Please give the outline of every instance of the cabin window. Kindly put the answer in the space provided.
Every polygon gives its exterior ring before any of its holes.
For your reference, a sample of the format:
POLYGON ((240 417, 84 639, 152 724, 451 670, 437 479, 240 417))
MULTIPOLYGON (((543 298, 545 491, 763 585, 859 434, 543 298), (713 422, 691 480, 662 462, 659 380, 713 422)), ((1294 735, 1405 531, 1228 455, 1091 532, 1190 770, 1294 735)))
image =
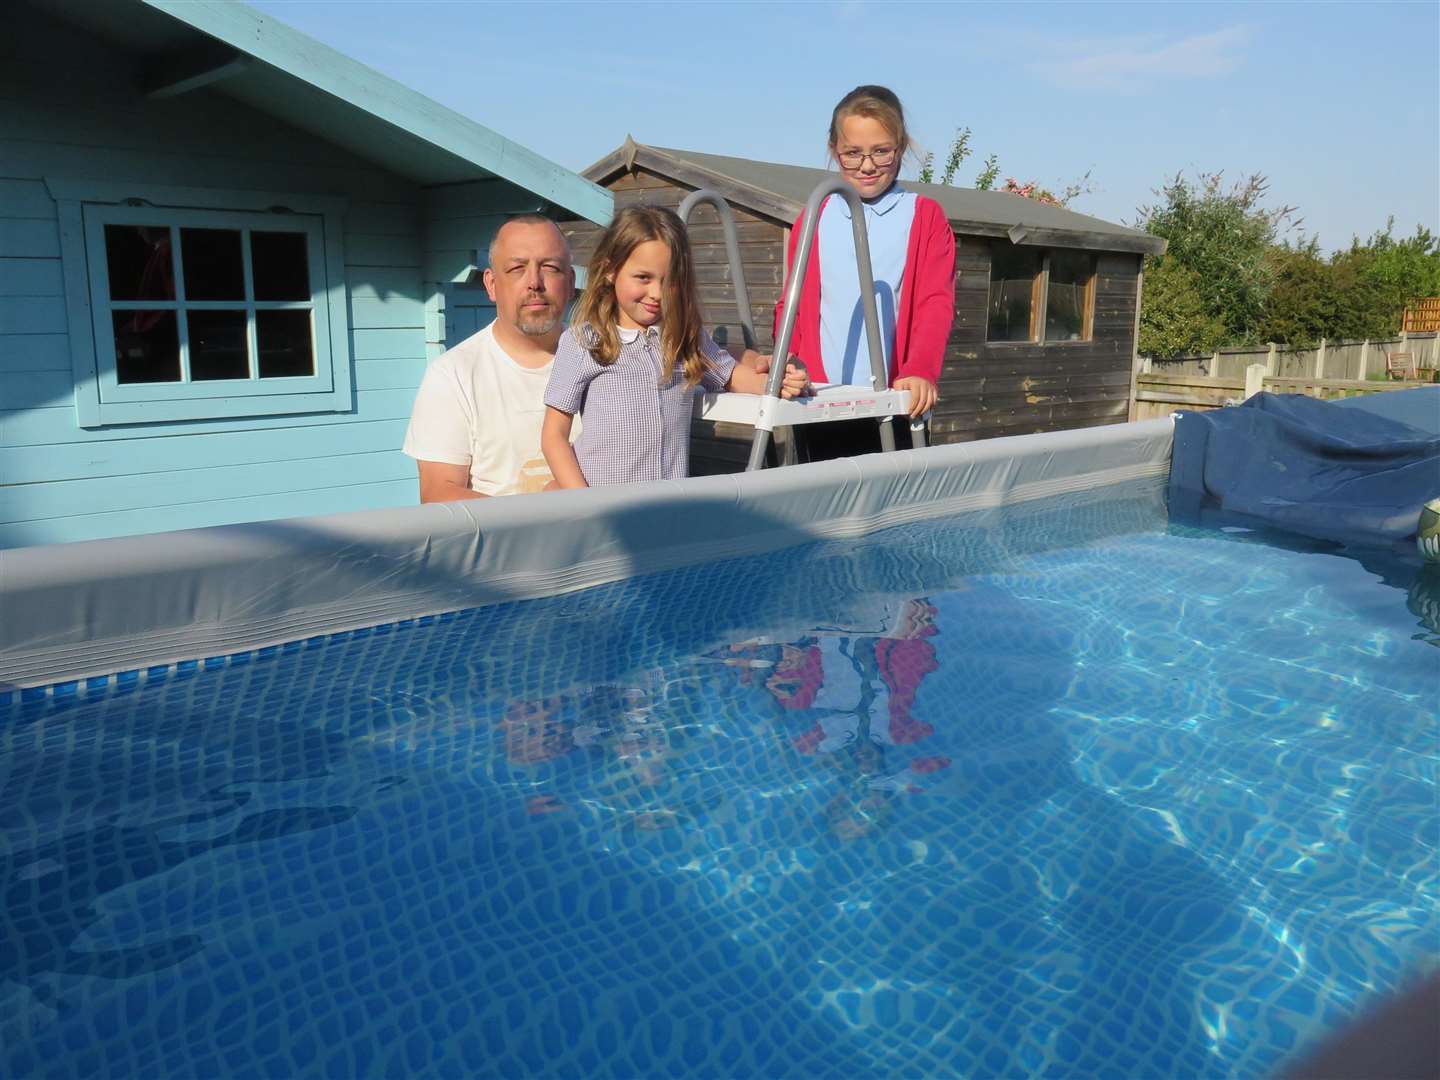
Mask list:
POLYGON ((1088 253, 1069 250, 1046 250, 999 244, 992 250, 986 339, 992 343, 1032 343, 1047 344, 1088 341, 1092 338, 1095 257, 1088 253))
POLYGON ((308 377, 315 375, 314 295, 311 290, 311 239, 307 232, 251 228, 204 228, 141 222, 108 222, 100 233, 105 251, 105 286, 96 301, 101 347, 113 347, 116 385, 165 383, 190 384, 308 377))
MULTIPOLYGON (((255 209, 218 210, 165 205, 143 193, 115 202, 65 198, 58 194, 70 305, 72 348, 78 381, 77 400, 82 426, 346 410, 351 408, 348 337, 343 285, 334 269, 342 266, 337 213, 255 209), (76 280, 88 287, 78 305, 74 296, 76 280), (70 259, 83 263, 83 274, 72 272, 70 259), (74 342, 94 351, 81 356, 74 342), (89 317, 77 323, 77 307, 89 317)), ((188 196, 221 203, 224 193, 188 192, 188 196)))

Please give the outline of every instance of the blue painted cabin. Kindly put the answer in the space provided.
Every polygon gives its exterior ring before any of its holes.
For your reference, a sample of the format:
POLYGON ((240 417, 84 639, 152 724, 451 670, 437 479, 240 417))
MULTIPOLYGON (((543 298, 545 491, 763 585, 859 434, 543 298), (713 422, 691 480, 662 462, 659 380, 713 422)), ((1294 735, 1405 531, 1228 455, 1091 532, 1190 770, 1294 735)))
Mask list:
POLYGON ((604 223, 612 210, 611 193, 240 3, 213 0, 29 0, 8 6, 0 48, 0 501, 0 548, 415 503, 414 463, 398 452, 412 402, 428 360, 490 320, 491 311, 477 280, 493 230, 510 213, 531 210, 604 223))

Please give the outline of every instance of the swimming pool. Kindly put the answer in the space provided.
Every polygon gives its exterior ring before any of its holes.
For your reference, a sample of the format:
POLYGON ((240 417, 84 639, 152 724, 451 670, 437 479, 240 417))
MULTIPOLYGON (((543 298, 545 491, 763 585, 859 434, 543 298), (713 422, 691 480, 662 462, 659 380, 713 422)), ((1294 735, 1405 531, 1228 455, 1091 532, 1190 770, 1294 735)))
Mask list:
POLYGON ((1437 958, 1436 691, 1440 678, 1432 584, 1404 560, 1167 525, 1155 482, 800 547, 768 557, 673 570, 558 597, 502 604, 78 685, 0 704, 0 810, 6 890, 0 958, 0 1073, 17 1076, 374 1075, 874 1075, 1253 1076, 1265 1073, 1437 958))

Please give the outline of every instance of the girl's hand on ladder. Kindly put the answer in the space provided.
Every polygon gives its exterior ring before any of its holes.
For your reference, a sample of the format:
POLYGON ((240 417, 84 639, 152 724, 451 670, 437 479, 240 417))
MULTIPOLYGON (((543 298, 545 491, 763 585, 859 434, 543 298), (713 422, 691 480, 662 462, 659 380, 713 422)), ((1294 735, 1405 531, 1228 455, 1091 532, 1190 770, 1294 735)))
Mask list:
POLYGON ((908 390, 912 394, 909 414, 912 418, 919 418, 931 410, 938 398, 938 393, 934 384, 919 376, 909 376, 895 379, 892 387, 897 390, 908 390))
POLYGON ((790 399, 814 392, 809 379, 808 372, 804 365, 787 364, 781 390, 782 398, 790 399))

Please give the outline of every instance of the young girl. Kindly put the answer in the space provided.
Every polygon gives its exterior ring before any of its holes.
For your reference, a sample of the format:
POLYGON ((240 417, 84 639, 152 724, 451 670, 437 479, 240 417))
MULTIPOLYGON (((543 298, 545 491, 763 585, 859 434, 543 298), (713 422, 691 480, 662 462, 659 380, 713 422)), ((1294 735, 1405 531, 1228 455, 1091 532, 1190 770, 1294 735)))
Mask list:
MULTIPOLYGON (((892 90, 865 84, 849 92, 832 111, 828 149, 843 178, 863 199, 882 340, 891 387, 911 391, 911 417, 920 417, 933 406, 954 312, 955 240, 943 209, 933 200, 908 191, 896 181, 903 157, 911 148, 901 104, 892 90)), ((862 312, 849 205, 841 198, 829 198, 823 206, 814 243, 807 263, 790 351, 805 363, 814 381, 871 387, 871 365, 862 312)), ((812 458, 879 448, 872 421, 816 425, 806 431, 812 458)), ((800 222, 798 218, 790 236, 790 273, 794 273, 800 222)), ((783 302, 776 310, 777 333, 783 302)))
MULTIPOLYGON (((542 450, 559 487, 568 488, 676 478, 687 476, 693 392, 697 385, 711 391, 764 392, 769 359, 749 352, 741 364, 720 348, 703 329, 689 246, 683 224, 673 211, 651 206, 620 210, 602 236, 588 270, 588 287, 572 318, 572 326, 560 338, 545 401, 547 407, 541 435, 542 450), (572 447, 568 437, 576 413, 582 417, 581 434, 572 447)), ((803 392, 808 381, 803 371, 788 367, 782 393, 787 399, 803 392)))

